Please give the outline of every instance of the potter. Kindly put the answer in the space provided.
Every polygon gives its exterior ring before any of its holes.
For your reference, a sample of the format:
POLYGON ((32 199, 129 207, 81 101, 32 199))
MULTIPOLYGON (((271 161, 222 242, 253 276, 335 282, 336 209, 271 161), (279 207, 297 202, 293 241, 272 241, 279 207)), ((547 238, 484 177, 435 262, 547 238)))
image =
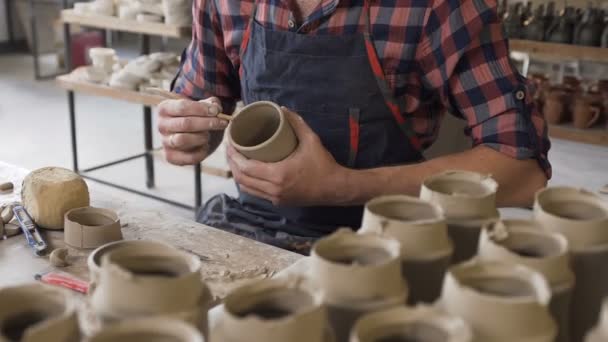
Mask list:
MULTIPOLYGON (((198 212, 197 220, 208 225, 301 253, 308 253, 313 242, 343 226, 357 229, 361 226, 364 203, 377 196, 398 194, 417 196, 423 179, 446 170, 465 170, 491 175, 499 185, 496 200, 497 206, 530 206, 535 191, 543 187, 551 173, 547 155, 549 147, 544 119, 535 107, 532 93, 527 82, 508 61, 508 47, 494 3, 489 1, 397 2, 318 0, 268 1, 194 0, 193 40, 181 58, 181 67, 171 90, 185 98, 167 100, 160 104, 158 128, 161 133, 166 160, 177 165, 198 164, 214 151, 222 141, 229 121, 217 117, 218 113, 235 113, 236 102, 241 99, 246 106, 263 100, 277 104, 299 143, 293 152, 276 160, 263 160, 248 153, 237 140, 227 138, 227 158, 239 190, 238 200, 222 194, 214 197, 198 212), (439 150, 454 143, 442 144, 439 129, 445 111, 467 120, 467 132, 473 143, 472 149, 426 160, 423 153, 437 140, 439 150), (482 37, 494 37, 481 49, 477 48, 482 37)), ((250 130, 259 129, 256 122, 247 125, 250 130)))

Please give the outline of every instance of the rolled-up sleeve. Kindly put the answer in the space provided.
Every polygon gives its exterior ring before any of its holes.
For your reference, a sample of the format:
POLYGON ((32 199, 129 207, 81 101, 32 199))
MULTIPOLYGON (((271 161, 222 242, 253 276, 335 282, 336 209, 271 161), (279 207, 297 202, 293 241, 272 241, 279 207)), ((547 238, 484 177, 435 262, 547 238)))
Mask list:
POLYGON ((193 0, 193 10, 192 40, 182 55, 181 66, 175 81, 173 91, 198 100, 213 96, 220 98, 225 106, 233 107, 240 96, 240 85, 233 65, 227 55, 224 46, 223 33, 217 10, 213 0, 193 0))
POLYGON ((547 135, 547 126, 543 117, 534 104, 531 94, 531 85, 516 69, 509 60, 508 43, 504 36, 501 24, 496 13, 496 2, 488 0, 437 1, 429 15, 424 35, 421 42, 420 57, 423 77, 427 86, 432 88, 438 92, 442 101, 451 113, 466 120, 468 124, 466 132, 472 139, 474 145, 484 145, 516 159, 536 159, 549 178, 551 174, 551 167, 547 157, 550 144, 547 135))

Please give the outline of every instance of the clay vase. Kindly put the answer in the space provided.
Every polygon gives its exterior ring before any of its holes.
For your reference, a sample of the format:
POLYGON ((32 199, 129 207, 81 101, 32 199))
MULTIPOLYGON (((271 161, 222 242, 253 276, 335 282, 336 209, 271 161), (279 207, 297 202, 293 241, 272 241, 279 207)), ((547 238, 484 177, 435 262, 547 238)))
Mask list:
POLYGON ((477 253, 479 236, 482 225, 499 217, 499 213, 496 207, 496 192, 499 185, 490 176, 466 171, 447 171, 430 177, 423 181, 420 195, 421 199, 437 204, 442 208, 447 222, 449 235, 454 245, 454 252, 452 258, 452 265, 470 259, 477 253))
POLYGON ((572 268, 575 274, 576 282, 572 298, 572 304, 570 308, 570 341, 582 341, 585 334, 596 322, 599 316, 601 300, 608 295, 608 273, 597 271, 604 268, 608 261, 608 203, 597 194, 581 189, 566 187, 551 187, 539 191, 536 195, 534 207, 534 217, 546 230, 563 234, 569 242, 572 261, 572 268))
POLYGON ((163 247, 156 248, 150 245, 133 245, 126 248, 116 248, 106 253, 101 257, 98 284, 91 298, 91 307, 104 323, 130 318, 151 317, 159 316, 179 319, 192 324, 207 335, 207 311, 212 298, 209 289, 201 280, 200 272, 201 264, 200 259, 196 256, 173 249, 167 249, 163 247))
POLYGON ((583 129, 592 127, 596 123, 598 122, 601 117, 602 113, 602 107, 601 100, 593 96, 585 96, 581 97, 577 97, 575 98, 572 110, 573 116, 573 123, 576 128, 583 129))
POLYGON ((566 121, 568 117, 567 104, 569 93, 562 87, 557 86, 555 87, 551 87, 548 91, 544 103, 543 110, 543 114, 545 118, 549 124, 559 124, 566 121))
POLYGON ((326 342, 333 341, 333 336, 327 320, 327 308, 323 305, 321 294, 297 276, 286 279, 266 279, 254 282, 236 289, 226 297, 221 315, 211 332, 211 341, 224 342, 254 342, 277 341, 304 342, 326 342))
POLYGON ((348 341, 350 331, 356 320, 364 314, 406 304, 408 292, 407 286, 402 277, 401 270, 400 245, 398 241, 375 234, 357 234, 348 230, 339 230, 333 234, 316 242, 312 248, 309 275, 316 287, 318 287, 328 308, 329 320, 335 334, 337 342, 344 342, 348 341))
POLYGON ((589 332, 585 339, 585 342, 603 342, 608 341, 608 298, 603 301, 601 316, 595 328, 589 332))
POLYGON ((574 282, 574 275, 570 267, 570 259, 567 241, 563 235, 545 231, 536 221, 528 220, 500 220, 487 225, 481 233, 478 258, 483 261, 503 261, 526 266, 538 272, 545 277, 551 289, 552 295, 549 305, 550 312, 558 326, 558 335, 556 342, 569 342, 569 308, 574 282))
POLYGON ((199 331, 189 324, 178 320, 162 318, 144 318, 142 319, 133 319, 114 324, 91 336, 84 342, 120 342, 143 341, 159 342, 163 341, 186 342, 205 342, 199 331))
POLYGON ((600 13, 595 9, 591 7, 588 7, 585 12, 583 16, 582 22, 576 27, 575 38, 575 44, 579 45, 592 46, 600 46, 602 34, 604 27, 600 13))
POLYGON ((398 307, 366 315, 357 321, 351 333, 350 342, 404 341, 431 342, 469 342, 473 340, 472 333, 468 325, 461 318, 444 313, 436 308, 420 305, 415 307, 398 307))
POLYGON ((248 158, 266 162, 277 162, 286 158, 296 149, 298 142, 297 138, 284 112, 277 104, 266 101, 258 101, 250 104, 241 109, 233 118, 227 130, 227 139, 237 150, 248 158))
POLYGON ((412 305, 421 302, 432 303, 439 297, 444 275, 451 258, 453 247, 448 235, 447 226, 441 208, 437 205, 413 197, 402 195, 380 197, 372 200, 366 204, 361 228, 358 233, 377 233, 394 238, 401 243, 401 263, 403 276, 409 288, 408 304, 412 305))
POLYGON ((452 267, 447 272, 441 297, 437 305, 449 314, 463 318, 470 325, 476 342, 504 342, 508 341, 529 342, 553 342, 557 332, 556 326, 547 308, 551 296, 549 287, 542 275, 524 266, 509 263, 472 260, 452 267))
POLYGON ((552 24, 547 31, 546 36, 546 40, 549 42, 566 44, 570 44, 573 42, 576 18, 575 19, 576 14, 574 8, 570 7, 566 7, 562 13, 562 15, 554 20, 552 24))
POLYGON ((65 290, 54 287, 40 284, 30 284, 14 287, 7 287, 0 289, 0 341, 5 342, 13 341, 30 342, 48 341, 67 342, 79 341, 80 335, 76 313, 76 302, 65 290))

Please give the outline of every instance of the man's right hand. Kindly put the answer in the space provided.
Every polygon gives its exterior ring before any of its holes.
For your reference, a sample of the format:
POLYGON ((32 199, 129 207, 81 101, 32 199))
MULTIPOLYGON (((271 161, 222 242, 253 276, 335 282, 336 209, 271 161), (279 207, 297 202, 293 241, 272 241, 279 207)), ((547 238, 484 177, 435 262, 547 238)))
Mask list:
POLYGON ((162 137, 162 142, 166 159, 171 163, 177 165, 193 165, 199 163, 207 157, 218 146, 212 146, 212 133, 222 131, 228 126, 228 121, 216 117, 217 114, 223 112, 220 100, 215 96, 198 102, 187 99, 171 100, 165 100, 159 104, 159 116, 158 129, 162 137))

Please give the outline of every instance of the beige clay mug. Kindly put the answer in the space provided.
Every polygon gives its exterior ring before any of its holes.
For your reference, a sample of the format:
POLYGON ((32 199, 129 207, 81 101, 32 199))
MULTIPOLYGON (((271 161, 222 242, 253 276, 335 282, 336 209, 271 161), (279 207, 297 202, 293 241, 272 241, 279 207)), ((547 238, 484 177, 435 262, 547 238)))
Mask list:
POLYGON ((298 144, 297 138, 290 124, 285 112, 275 103, 267 101, 260 101, 249 104, 239 111, 233 118, 227 129, 227 136, 228 140, 234 147, 237 150, 248 158, 265 162, 278 162, 288 157, 296 148, 298 144))

